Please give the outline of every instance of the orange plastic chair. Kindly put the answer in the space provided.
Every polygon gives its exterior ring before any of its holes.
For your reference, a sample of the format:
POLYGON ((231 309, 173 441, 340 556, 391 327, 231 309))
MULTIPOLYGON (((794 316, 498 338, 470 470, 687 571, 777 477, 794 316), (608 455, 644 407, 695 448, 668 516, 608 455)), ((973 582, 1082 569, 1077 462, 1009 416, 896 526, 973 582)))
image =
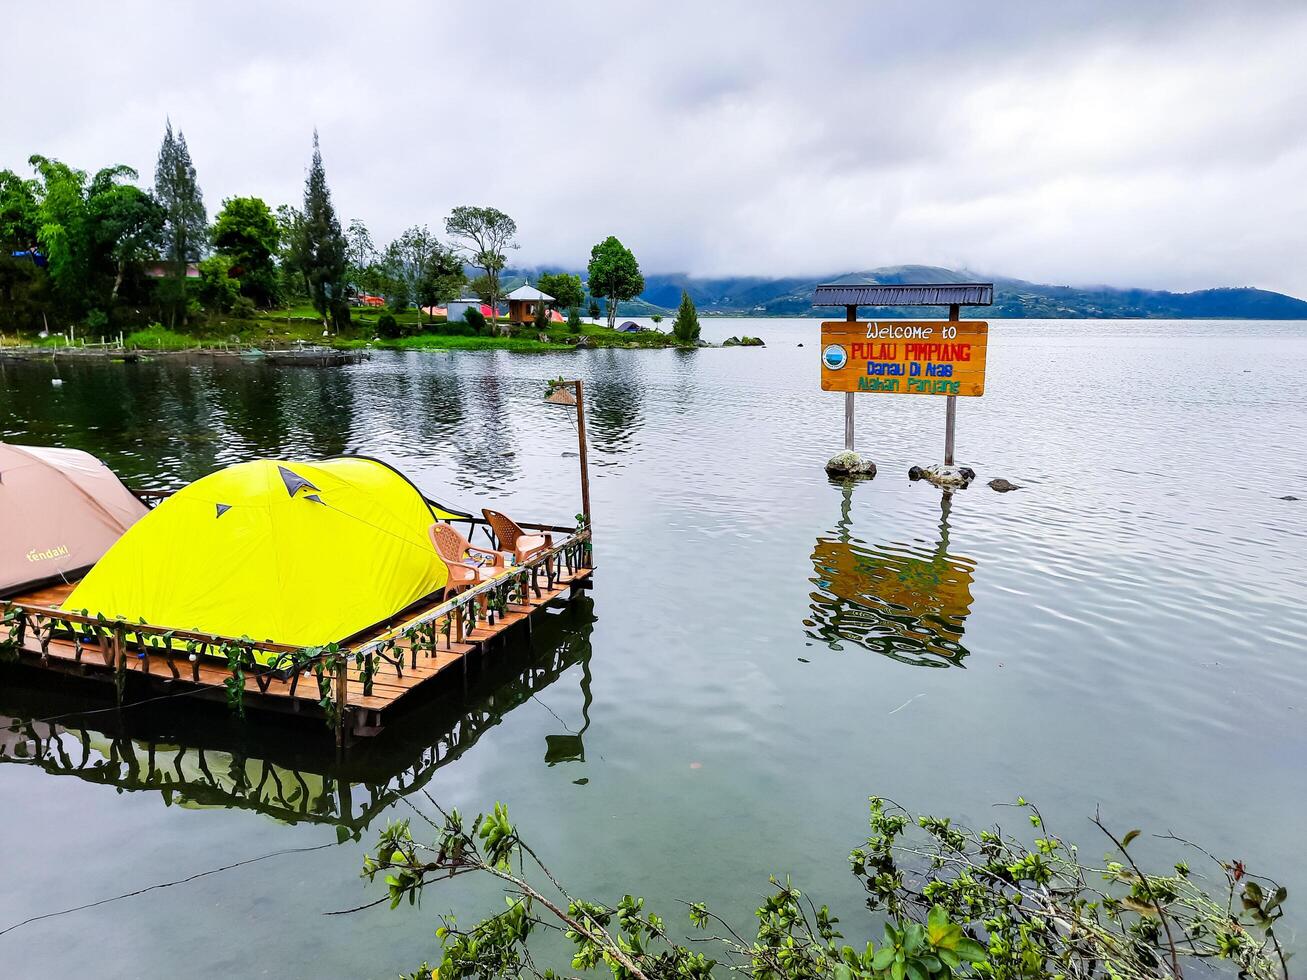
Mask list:
MULTIPOLYGON (((437 522, 429 527, 429 536, 436 551, 445 562, 449 570, 447 593, 453 595, 486 581, 503 570, 506 564, 504 556, 498 552, 475 548, 468 540, 450 525, 437 522)), ((484 608, 486 602, 483 596, 481 602, 484 608)))
POLYGON ((502 549, 513 554, 515 561, 520 564, 525 562, 537 554, 553 548, 552 536, 548 534, 529 534, 504 514, 483 507, 482 514, 490 526, 502 549))

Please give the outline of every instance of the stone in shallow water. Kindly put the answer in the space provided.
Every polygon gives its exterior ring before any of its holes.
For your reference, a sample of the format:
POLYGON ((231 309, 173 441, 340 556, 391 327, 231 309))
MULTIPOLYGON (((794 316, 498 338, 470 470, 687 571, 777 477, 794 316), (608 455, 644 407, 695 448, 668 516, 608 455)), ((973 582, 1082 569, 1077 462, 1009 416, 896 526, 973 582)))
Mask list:
POLYGON ((832 476, 862 476, 875 477, 876 467, 872 460, 864 458, 855 452, 846 450, 835 455, 827 463, 825 467, 827 473, 832 476))
POLYGON ((976 474, 970 467, 960 466, 948 466, 941 464, 933 464, 925 467, 913 466, 909 471, 909 479, 913 481, 924 479, 936 486, 947 488, 966 488, 975 478, 976 474))

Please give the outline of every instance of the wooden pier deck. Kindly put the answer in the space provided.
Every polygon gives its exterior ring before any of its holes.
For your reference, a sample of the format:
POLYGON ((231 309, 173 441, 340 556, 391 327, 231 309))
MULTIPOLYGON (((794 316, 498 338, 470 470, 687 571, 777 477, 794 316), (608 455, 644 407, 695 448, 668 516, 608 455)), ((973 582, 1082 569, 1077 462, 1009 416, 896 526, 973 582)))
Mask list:
POLYGON ((60 608, 76 583, 60 584, 0 601, 0 610, 6 617, 0 636, 15 639, 19 660, 32 666, 98 678, 116 684, 121 696, 126 677, 135 675, 158 692, 226 697, 233 683, 243 683, 242 706, 323 717, 334 715, 337 740, 377 734, 403 699, 443 675, 466 673, 469 659, 484 653, 498 638, 520 626, 530 629, 532 618, 550 604, 589 585, 594 569, 588 558, 589 530, 530 526, 566 535, 564 540, 544 554, 477 587, 405 613, 334 650, 313 651, 158 626, 92 619, 60 608), (285 656, 280 669, 267 667, 254 658, 254 653, 285 656))
POLYGON ((422 791, 442 768, 454 764, 510 713, 570 675, 564 697, 582 701, 579 740, 586 727, 584 703, 590 699, 588 663, 591 656, 592 599, 578 598, 535 619, 531 644, 508 643, 477 665, 466 691, 412 701, 379 738, 369 739, 366 752, 335 752, 319 723, 287 725, 270 716, 234 732, 229 725, 212 723, 226 710, 216 704, 195 712, 184 698, 122 713, 95 711, 99 699, 87 696, 88 684, 35 685, 23 682, 0 686, 0 766, 17 765, 122 791, 160 795, 168 805, 231 808, 254 812, 282 822, 335 826, 356 840, 398 800, 422 791))

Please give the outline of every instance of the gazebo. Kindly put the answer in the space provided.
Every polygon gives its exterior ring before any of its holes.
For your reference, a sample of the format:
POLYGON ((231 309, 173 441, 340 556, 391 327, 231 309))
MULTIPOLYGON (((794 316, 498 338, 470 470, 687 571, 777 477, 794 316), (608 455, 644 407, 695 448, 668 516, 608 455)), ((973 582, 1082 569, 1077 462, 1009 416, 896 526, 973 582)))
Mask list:
POLYGON ((507 298, 509 302, 509 319, 511 323, 520 324, 528 324, 534 321, 537 308, 537 304, 553 302, 555 298, 533 287, 528 283, 521 286, 511 292, 507 298))

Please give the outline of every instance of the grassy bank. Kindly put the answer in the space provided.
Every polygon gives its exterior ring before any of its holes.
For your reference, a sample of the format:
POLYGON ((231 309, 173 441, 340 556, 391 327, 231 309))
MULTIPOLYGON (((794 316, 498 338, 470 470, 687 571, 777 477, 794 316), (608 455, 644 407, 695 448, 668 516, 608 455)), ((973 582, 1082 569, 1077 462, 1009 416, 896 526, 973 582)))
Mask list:
MULTIPOLYGON (((394 338, 380 338, 378 321, 387 310, 355 309, 350 326, 338 333, 324 336, 322 321, 310 306, 298 306, 285 309, 261 311, 246 319, 224 314, 202 318, 170 329, 155 323, 124 331, 124 343, 129 349, 174 351, 206 346, 281 347, 298 342, 352 349, 364 347, 405 350, 430 349, 467 350, 554 351, 574 348, 583 338, 586 346, 608 348, 661 348, 678 346, 670 334, 658 331, 623 333, 608 329, 606 324, 583 321, 575 334, 566 324, 551 323, 543 332, 532 325, 512 327, 509 337, 498 334, 505 321, 487 327, 485 334, 477 334, 467 323, 448 323, 442 318, 430 318, 413 309, 393 315, 402 335, 394 338)), ((36 346, 62 346, 66 341, 61 333, 43 339, 33 335, 9 335, 5 342, 36 346)), ((79 329, 76 334, 80 342, 84 333, 79 329)), ((86 340, 100 340, 87 333, 86 340)))

